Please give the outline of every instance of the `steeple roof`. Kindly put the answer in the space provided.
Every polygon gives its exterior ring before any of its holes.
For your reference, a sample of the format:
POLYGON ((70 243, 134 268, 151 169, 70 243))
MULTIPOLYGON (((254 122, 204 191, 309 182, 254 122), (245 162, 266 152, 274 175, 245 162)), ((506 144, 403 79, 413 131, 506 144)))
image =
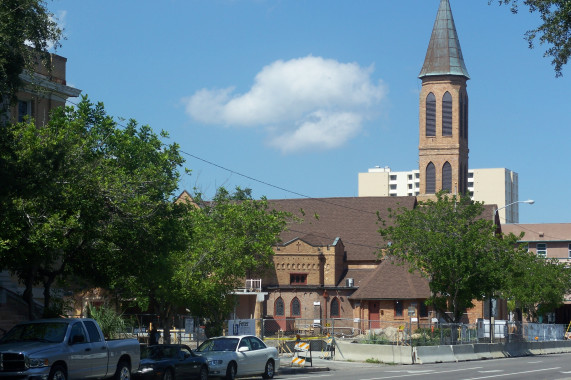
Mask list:
POLYGON ((425 60, 419 76, 421 79, 428 76, 443 75, 450 75, 461 76, 470 79, 464 62, 458 37, 450 6, 449 0, 441 0, 435 23, 433 29, 425 60))

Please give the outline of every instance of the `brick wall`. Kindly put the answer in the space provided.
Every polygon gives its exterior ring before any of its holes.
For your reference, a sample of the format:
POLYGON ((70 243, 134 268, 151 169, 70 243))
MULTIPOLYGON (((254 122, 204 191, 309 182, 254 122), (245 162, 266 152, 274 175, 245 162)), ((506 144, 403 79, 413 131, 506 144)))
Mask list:
POLYGON ((460 179, 460 171, 462 167, 468 168, 468 140, 460 137, 459 100, 461 92, 465 94, 466 88, 466 79, 462 77, 444 76, 442 77, 428 77, 424 78, 421 91, 419 105, 419 159, 420 181, 420 194, 426 194, 426 168, 429 162, 434 163, 436 170, 436 192, 442 189, 442 167, 446 161, 452 165, 452 177, 453 193, 460 179), (448 91, 452 96, 452 112, 453 116, 452 131, 452 136, 442 136, 442 96, 448 91), (426 98, 431 91, 435 96, 436 100, 436 137, 426 137, 426 98))

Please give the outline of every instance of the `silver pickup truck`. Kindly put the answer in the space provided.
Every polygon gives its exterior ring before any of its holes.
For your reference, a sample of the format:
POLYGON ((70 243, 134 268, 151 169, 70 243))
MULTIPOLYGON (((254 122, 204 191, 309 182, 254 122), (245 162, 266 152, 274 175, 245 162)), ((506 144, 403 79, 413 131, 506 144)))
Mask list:
POLYGON ((131 378, 131 370, 136 371, 139 365, 140 357, 140 345, 137 339, 105 340, 99 326, 95 320, 84 318, 75 318, 65 319, 46 319, 27 322, 16 325, 0 339, 0 379, 54 380, 105 379, 111 378, 119 380, 127 380, 131 378))

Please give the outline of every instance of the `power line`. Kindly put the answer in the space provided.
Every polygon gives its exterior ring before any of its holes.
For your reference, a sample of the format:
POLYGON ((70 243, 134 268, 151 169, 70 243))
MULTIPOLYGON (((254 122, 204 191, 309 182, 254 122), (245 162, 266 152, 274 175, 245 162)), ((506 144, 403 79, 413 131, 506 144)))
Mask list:
POLYGON ((197 156, 181 150, 181 153, 193 158, 234 174, 267 186, 296 195, 300 197, 317 201, 331 205, 359 212, 376 215, 376 212, 369 211, 338 204, 327 200, 323 198, 316 198, 306 195, 290 190, 284 188, 252 177, 233 170, 207 160, 197 156))
MULTIPOLYGON (((215 163, 182 150, 180 150, 181 153, 198 160, 228 172, 256 182, 300 197, 317 201, 334 206, 368 214, 376 215, 376 212, 360 209, 338 204, 327 200, 323 198, 316 198, 275 185, 270 183, 236 171, 215 163)), ((524 229, 531 232, 538 233, 538 232, 525 227, 519 224, 515 224, 524 229)), ((358 245, 369 248, 378 248, 356 243, 352 243, 346 242, 349 244, 358 245)), ((548 237, 559 240, 569 240, 569 239, 546 235, 548 237)), ((116 124, 124 128, 127 127, 116 120, 116 124)), ((67 101, 77 106, 78 104, 68 99, 67 101)), ((328 236, 320 236, 325 238, 332 239, 328 236)), ((290 230, 292 231, 301 233, 301 231, 290 230)))
MULTIPOLYGON (((338 207, 363 213, 372 215, 376 215, 376 212, 372 211, 355 208, 349 206, 337 204, 337 203, 329 201, 323 198, 317 198, 313 197, 269 183, 250 176, 225 167, 221 165, 215 163, 182 150, 180 150, 181 153, 190 157, 231 173, 256 182, 300 197, 317 201, 323 203, 338 207)), ((126 126, 122 124, 118 121, 115 121, 116 124, 126 129, 126 126)), ((67 100, 68 102, 76 106, 79 105, 78 104, 68 99, 67 100)))

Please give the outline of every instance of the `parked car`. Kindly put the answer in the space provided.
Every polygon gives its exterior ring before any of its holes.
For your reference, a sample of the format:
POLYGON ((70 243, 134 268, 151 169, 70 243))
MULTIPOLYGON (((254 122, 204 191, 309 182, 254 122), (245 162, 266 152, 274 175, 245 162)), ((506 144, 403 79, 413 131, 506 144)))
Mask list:
POLYGON ((39 320, 21 323, 15 326, 0 339, 0 379, 20 379, 81 380, 90 378, 101 379, 113 378, 123 380, 129 380, 131 376, 131 369, 138 369, 140 358, 140 346, 137 339, 105 340, 100 328, 95 320, 86 318, 58 318, 39 320))
POLYGON ((242 336, 228 336, 211 338, 202 343, 195 352, 199 355, 203 356, 208 360, 210 375, 223 377, 227 380, 232 380, 238 377, 257 375, 261 375, 264 379, 272 379, 280 366, 280 359, 276 347, 269 347, 260 339, 255 336, 245 335, 242 336))
POLYGON ((192 379, 207 380, 209 373, 208 365, 207 361, 204 357, 196 355, 187 345, 174 344, 168 345, 155 345, 142 348, 140 366, 132 378, 143 380, 163 380, 184 379, 192 379))

